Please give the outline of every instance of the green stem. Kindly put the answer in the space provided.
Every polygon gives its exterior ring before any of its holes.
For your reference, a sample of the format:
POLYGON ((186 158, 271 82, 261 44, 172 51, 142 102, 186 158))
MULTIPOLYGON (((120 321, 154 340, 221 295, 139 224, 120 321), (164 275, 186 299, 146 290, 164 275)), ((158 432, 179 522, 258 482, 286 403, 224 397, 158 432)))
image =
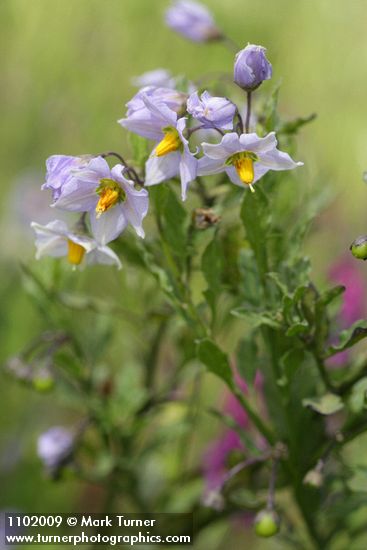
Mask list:
POLYGON ((235 385, 232 389, 232 391, 241 404, 244 409, 253 423, 269 444, 274 445, 276 442, 276 438, 272 431, 268 428, 249 403, 244 397, 241 391, 235 385))

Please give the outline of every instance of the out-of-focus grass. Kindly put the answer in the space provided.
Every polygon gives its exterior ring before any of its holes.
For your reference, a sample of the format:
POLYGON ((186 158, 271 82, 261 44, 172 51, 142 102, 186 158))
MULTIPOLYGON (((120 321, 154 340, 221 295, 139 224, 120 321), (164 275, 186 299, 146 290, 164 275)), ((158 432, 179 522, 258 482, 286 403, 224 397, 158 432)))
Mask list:
MULTIPOLYGON (((0 7, 0 35, 2 43, 0 65, 0 147, 1 153, 0 188, 0 209, 5 220, 24 188, 15 184, 21 174, 35 173, 42 184, 45 158, 54 153, 74 154, 112 149, 125 151, 127 145, 125 132, 115 123, 124 113, 124 104, 134 92, 130 78, 157 67, 166 67, 176 74, 185 74, 193 80, 205 73, 220 70, 232 72, 233 54, 218 44, 208 46, 189 43, 166 28, 162 20, 167 0, 31 0, 2 0, 0 7)), ((343 253, 356 235, 367 231, 365 211, 367 188, 362 182, 362 172, 367 166, 367 130, 366 123, 367 55, 365 26, 367 6, 363 0, 336 3, 331 0, 258 0, 254 2, 242 0, 209 0, 205 3, 212 9, 221 27, 242 47, 248 42, 264 44, 274 67, 274 81, 283 78, 280 100, 280 111, 288 118, 317 112, 318 120, 303 131, 299 143, 297 158, 304 161, 304 183, 315 188, 331 186, 339 197, 318 221, 318 230, 308 245, 316 270, 322 273, 334 257, 343 253)), ((12 238, 3 223, 0 247, 6 249, 7 257, 2 263, 0 327, 1 359, 18 349, 36 329, 37 317, 24 296, 17 275, 17 248, 8 245, 12 238)), ((5 381, 1 390, 1 426, 9 434, 36 410, 31 425, 15 436, 24 441, 29 457, 34 454, 31 442, 39 413, 38 401, 33 406, 29 393, 5 381)), ((21 475, 8 477, 12 484, 7 487, 7 505, 12 505, 12 494, 21 495, 24 506, 31 502, 38 483, 39 469, 31 462, 21 475)), ((29 239, 31 231, 24 227, 24 241, 29 239)), ((271 90, 271 83, 266 83, 263 90, 271 90)), ((26 253, 30 258, 34 250, 29 249, 26 253)))

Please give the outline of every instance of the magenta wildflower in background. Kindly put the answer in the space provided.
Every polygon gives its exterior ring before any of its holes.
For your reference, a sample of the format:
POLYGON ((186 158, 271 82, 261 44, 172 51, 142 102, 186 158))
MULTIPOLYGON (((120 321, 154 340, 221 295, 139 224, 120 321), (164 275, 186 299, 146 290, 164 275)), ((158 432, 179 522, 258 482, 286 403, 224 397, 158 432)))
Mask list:
POLYGON ((205 6, 197 2, 190 0, 177 0, 166 10, 165 18, 167 25, 172 29, 190 40, 197 42, 204 42, 221 38, 222 35, 215 23, 213 16, 205 6))
MULTIPOLYGON (((237 451, 241 451, 245 453, 246 449, 237 431, 232 429, 225 429, 219 437, 210 444, 204 454, 202 465, 205 482, 205 487, 203 497, 203 501, 207 506, 219 509, 221 508, 221 492, 229 470, 228 460, 232 452, 237 451)), ((231 393, 227 393, 226 396, 223 410, 226 415, 231 416, 239 428, 247 431, 251 429, 251 424, 245 411, 235 396, 231 393)), ((262 392, 263 378, 259 370, 256 374, 254 382, 254 388, 261 398, 262 392)), ((237 385, 244 394, 248 393, 247 383, 235 372, 235 380, 237 385)), ((256 441, 258 448, 266 448, 266 443, 263 438, 256 441)), ((260 409, 263 409, 263 403, 260 403, 260 409)), ((261 411, 265 414, 265 410, 261 411)))
MULTIPOLYGON (((216 501, 213 496, 220 491, 225 480, 228 470, 228 461, 230 454, 234 451, 239 450, 244 452, 245 448, 237 432, 231 429, 226 429, 221 436, 211 443, 205 452, 203 459, 203 471, 205 482, 205 487, 203 500, 209 505, 215 505, 216 501)), ((232 417, 239 427, 246 429, 249 427, 248 416, 236 398, 232 394, 228 394, 225 401, 224 408, 224 413, 232 417)), ((246 392, 247 388, 246 384, 240 379, 241 388, 246 392)))
MULTIPOLYGON (((366 305, 366 289, 365 280, 355 262, 349 255, 344 256, 331 266, 329 273, 330 280, 337 284, 345 286, 345 291, 343 294, 343 303, 337 318, 337 322, 338 328, 342 330, 347 328, 357 321, 366 317, 367 310, 366 305)), ((332 366, 336 367, 344 365, 348 360, 350 356, 350 350, 345 350, 328 359, 328 363, 332 366)))
POLYGON ((366 289, 365 280, 357 266, 355 261, 348 256, 344 256, 333 265, 329 271, 329 276, 330 280, 337 284, 343 285, 346 289, 343 295, 343 303, 339 317, 341 328, 346 328, 355 322, 365 317, 366 313, 366 300, 365 302, 366 289))

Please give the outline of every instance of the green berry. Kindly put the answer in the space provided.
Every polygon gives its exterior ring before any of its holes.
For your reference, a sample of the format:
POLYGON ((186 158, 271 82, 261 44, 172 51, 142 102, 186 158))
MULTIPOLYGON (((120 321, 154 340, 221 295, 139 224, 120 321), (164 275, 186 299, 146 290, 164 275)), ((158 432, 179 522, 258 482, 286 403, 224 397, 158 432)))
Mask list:
POLYGON ((367 236, 360 236, 351 244, 350 249, 352 253, 353 256, 358 259, 366 260, 367 258, 367 236))
POLYGON ((40 378, 35 378, 32 380, 32 384, 35 390, 42 393, 47 392, 53 389, 54 385, 54 379, 51 377, 38 377, 40 378))
POLYGON ((280 521, 278 515, 274 511, 266 510, 261 510, 257 515, 254 522, 256 534, 261 537, 271 537, 278 533, 280 521))

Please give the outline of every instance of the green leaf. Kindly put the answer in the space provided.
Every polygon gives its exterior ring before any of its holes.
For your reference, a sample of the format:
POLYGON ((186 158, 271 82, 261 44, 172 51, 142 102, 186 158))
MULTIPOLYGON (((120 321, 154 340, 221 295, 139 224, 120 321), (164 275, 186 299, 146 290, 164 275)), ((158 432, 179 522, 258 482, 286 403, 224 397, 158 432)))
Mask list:
POLYGON ((275 318, 274 314, 266 312, 261 313, 252 311, 242 307, 231 311, 231 314, 237 317, 245 320, 249 322, 250 327, 254 330, 262 326, 267 326, 277 330, 281 330, 282 326, 281 322, 275 318))
POLYGON ((239 263, 241 278, 239 289, 244 301, 245 302, 250 304, 254 307, 259 307, 262 300, 261 289, 261 285, 254 255, 251 249, 242 249, 239 258, 239 263))
POLYGON ((134 161, 139 167, 144 168, 145 163, 148 158, 149 154, 148 145, 148 141, 149 140, 131 132, 128 135, 129 144, 132 150, 133 156, 134 161))
POLYGON ((216 235, 206 248, 203 254, 201 264, 202 270, 208 287, 204 294, 208 303, 212 310, 214 316, 215 314, 216 304, 217 298, 220 293, 221 289, 222 259, 221 250, 216 235))
POLYGON ((349 402, 351 410, 356 414, 360 413, 367 408, 367 377, 364 377, 355 384, 352 388, 351 393, 349 398, 349 402))
POLYGON ((356 470, 351 477, 347 482, 348 487, 351 491, 359 493, 362 492, 367 492, 367 469, 359 465, 356 470))
POLYGON ((265 129, 269 132, 273 130, 278 126, 279 118, 277 112, 278 100, 280 87, 282 82, 280 80, 273 89, 271 94, 267 100, 264 106, 263 111, 263 118, 264 118, 263 122, 265 129))
POLYGON ((213 342, 208 339, 204 339, 198 342, 197 354, 199 359, 208 369, 211 372, 220 378, 232 389, 234 385, 232 372, 227 355, 213 342))
POLYGON ((324 358, 330 357, 353 346, 361 340, 367 337, 367 321, 362 320, 355 323, 347 330, 341 332, 339 336, 339 342, 337 345, 331 346, 327 349, 324 358))
POLYGON ((298 321, 300 322, 296 322, 289 327, 286 332, 286 336, 291 337, 306 333, 310 329, 309 325, 307 321, 298 321))
POLYGON ((325 306, 329 305, 332 301, 341 295, 346 289, 343 285, 338 285, 328 290, 321 294, 317 301, 317 302, 322 304, 325 306))
POLYGON ((183 263, 187 255, 187 213, 178 199, 174 191, 167 186, 157 186, 151 194, 154 200, 160 222, 159 228, 163 239, 177 259, 183 263))
POLYGON ((344 406, 343 402, 340 396, 334 394, 328 393, 321 397, 313 398, 303 399, 302 403, 304 407, 309 407, 315 411, 323 415, 328 415, 333 414, 341 410, 344 406))
POLYGON ((291 121, 286 122, 282 124, 278 127, 278 134, 294 135, 298 132, 300 128, 316 119, 317 116, 315 112, 305 117, 299 117, 291 121))
POLYGON ((280 274, 275 272, 270 272, 266 274, 268 278, 273 281, 281 293, 283 295, 287 295, 289 294, 287 286, 283 283, 280 277, 280 274))
POLYGON ((217 239, 215 234, 213 239, 206 248, 203 254, 202 259, 201 265, 204 276, 209 288, 215 293, 219 293, 221 288, 221 279, 222 261, 221 250, 217 239))
POLYGON ((237 368, 240 375, 249 385, 253 384, 258 364, 258 349, 255 338, 254 333, 251 337, 242 339, 239 344, 237 355, 237 368))
POLYGON ((268 235, 270 228, 270 214, 268 206, 268 200, 262 189, 258 187, 255 193, 245 191, 241 211, 241 218, 246 231, 246 236, 256 257, 257 264, 262 275, 268 272, 267 244, 268 235))
POLYGON ((288 384, 292 380, 294 375, 299 368, 302 364, 305 357, 305 353, 303 349, 299 348, 292 348, 283 354, 279 361, 285 383, 288 384))

